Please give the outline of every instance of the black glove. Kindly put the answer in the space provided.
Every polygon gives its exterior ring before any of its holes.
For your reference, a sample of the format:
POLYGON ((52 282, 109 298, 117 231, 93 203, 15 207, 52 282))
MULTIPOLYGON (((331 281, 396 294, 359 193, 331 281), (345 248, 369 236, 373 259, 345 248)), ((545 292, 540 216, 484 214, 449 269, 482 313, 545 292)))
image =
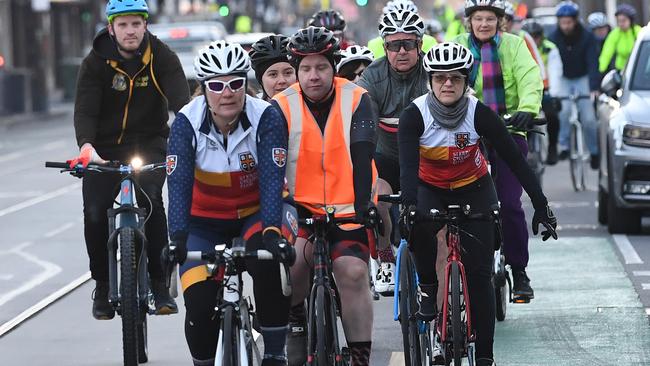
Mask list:
POLYGON ((169 245, 169 250, 168 255, 170 260, 181 265, 186 261, 188 251, 186 243, 187 241, 187 236, 180 236, 172 239, 169 245))
POLYGON ((411 204, 403 208, 400 214, 399 224, 401 237, 408 240, 410 236, 411 231, 415 223, 417 214, 416 206, 411 204))
POLYGON ((378 211, 375 205, 372 201, 368 201, 365 205, 355 205, 355 217, 358 223, 363 225, 368 228, 372 229, 376 229, 380 232, 383 232, 383 223, 380 218, 378 211))
POLYGON ((556 230, 557 224, 557 220, 549 206, 545 206, 544 208, 540 209, 535 209, 534 216, 532 220, 532 226, 533 234, 537 236, 539 229, 539 225, 541 224, 545 227, 541 233, 543 242, 547 240, 552 236, 556 241, 558 237, 556 230))
POLYGON ((528 130, 528 129, 532 123, 533 119, 533 114, 528 112, 515 112, 512 116, 509 122, 511 126, 519 130, 528 130))
POLYGON ((262 238, 264 246, 268 251, 272 253, 275 259, 282 263, 292 266, 295 262, 296 258, 295 249, 282 237, 278 231, 274 230, 265 230, 262 238))

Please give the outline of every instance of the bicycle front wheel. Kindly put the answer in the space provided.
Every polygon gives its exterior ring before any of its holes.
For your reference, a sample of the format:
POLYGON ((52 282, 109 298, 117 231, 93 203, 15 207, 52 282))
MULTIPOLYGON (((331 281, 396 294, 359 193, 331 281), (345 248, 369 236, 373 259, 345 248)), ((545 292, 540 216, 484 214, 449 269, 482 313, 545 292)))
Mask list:
POLYGON ((336 324, 332 324, 330 317, 330 312, 329 308, 331 299, 326 295, 324 286, 318 286, 316 290, 315 311, 312 321, 316 328, 316 344, 315 365, 320 366, 330 366, 335 364, 335 361, 332 346, 332 338, 331 334, 328 334, 332 326, 336 326, 336 324))
POLYGON ((454 366, 461 366, 462 359, 464 348, 465 338, 462 331, 461 306, 461 286, 460 269, 458 263, 452 261, 451 265, 450 278, 450 284, 451 290, 450 294, 451 298, 451 306, 450 310, 451 328, 452 349, 453 363, 454 366))
POLYGON ((581 148, 582 147, 579 140, 582 138, 580 130, 577 125, 573 124, 571 125, 570 140, 570 170, 573 187, 576 192, 584 190, 584 153, 581 148))
POLYGON ((233 306, 226 306, 223 311, 222 326, 222 334, 223 338, 222 342, 223 346, 223 359, 222 366, 237 366, 238 362, 237 351, 238 353, 237 340, 237 329, 234 318, 235 316, 233 306))
POLYGON ((417 286, 414 275, 415 271, 409 250, 405 248, 401 254, 400 259, 399 284, 400 282, 399 293, 399 319, 402 332, 404 356, 406 365, 421 365, 421 356, 417 321, 415 317, 417 310, 417 286))
POLYGON ((133 228, 126 227, 121 230, 118 237, 120 254, 120 306, 122 322, 123 355, 125 366, 138 366, 138 361, 139 351, 138 342, 140 337, 138 331, 141 324, 141 316, 138 298, 137 263, 135 232, 133 228))

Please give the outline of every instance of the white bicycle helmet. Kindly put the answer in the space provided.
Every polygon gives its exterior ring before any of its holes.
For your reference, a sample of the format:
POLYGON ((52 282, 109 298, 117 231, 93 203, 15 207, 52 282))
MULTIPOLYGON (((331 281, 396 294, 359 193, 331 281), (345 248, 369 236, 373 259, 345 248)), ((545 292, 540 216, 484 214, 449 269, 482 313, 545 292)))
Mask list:
POLYGON ((445 72, 458 70, 466 74, 471 68, 473 64, 474 58, 469 49, 459 44, 451 42, 445 42, 435 46, 426 53, 423 60, 424 69, 429 73, 438 72, 445 72))
POLYGON ((366 61, 370 63, 374 60, 374 56, 372 52, 368 47, 357 45, 353 45, 344 50, 341 51, 341 59, 337 66, 337 71, 341 70, 341 67, 350 62, 357 60, 366 61))
POLYGON ((468 17, 474 12, 480 10, 487 10, 492 11, 499 16, 504 16, 505 10, 505 5, 503 0, 465 0, 465 16, 468 17))
POLYGON ((221 76, 237 74, 245 74, 250 70, 251 66, 249 55, 238 43, 231 43, 222 40, 218 41, 214 41, 200 50, 194 62, 194 68, 198 81, 204 81, 217 76, 221 76))
POLYGON ((419 8, 410 0, 392 0, 387 3, 384 7, 382 13, 385 14, 392 11, 396 11, 400 10, 405 11, 409 11, 417 13, 419 8))
POLYGON ((508 18, 514 19, 515 15, 515 11, 514 6, 511 1, 505 1, 504 4, 504 12, 505 16, 510 17, 508 18))
POLYGON ((423 20, 417 13, 409 11, 392 11, 382 16, 378 28, 381 37, 384 38, 388 35, 398 33, 415 34, 419 39, 424 35, 425 27, 423 20))
POLYGON ((588 25, 591 30, 604 27, 609 26, 609 23, 605 14, 601 12, 595 12, 593 13, 592 13, 588 16, 587 21, 588 25))

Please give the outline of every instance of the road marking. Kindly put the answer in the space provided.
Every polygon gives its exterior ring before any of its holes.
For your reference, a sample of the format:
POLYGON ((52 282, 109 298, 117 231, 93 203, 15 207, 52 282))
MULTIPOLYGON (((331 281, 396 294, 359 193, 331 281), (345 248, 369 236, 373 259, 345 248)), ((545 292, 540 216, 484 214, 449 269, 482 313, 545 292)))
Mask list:
POLYGON ((599 227, 599 225, 593 224, 565 224, 563 225, 558 225, 556 229, 557 231, 566 230, 597 230, 599 227))
POLYGON ((44 235, 45 238, 51 238, 71 228, 76 226, 78 224, 75 222, 68 222, 60 227, 53 230, 45 234, 44 235))
POLYGON ((6 281, 10 280, 15 276, 12 274, 0 274, 0 280, 2 280, 6 281))
POLYGON ((62 268, 54 263, 43 260, 32 254, 22 251, 27 247, 33 244, 32 242, 25 242, 4 253, 7 254, 15 254, 32 263, 43 268, 43 271, 31 279, 20 286, 0 296, 0 307, 20 295, 32 289, 61 272, 62 268))
POLYGON ((650 271, 633 271, 633 275, 636 276, 650 276, 650 271))
POLYGON ((623 234, 614 234, 612 236, 615 242, 625 261, 625 264, 642 264, 644 263, 628 239, 627 235, 623 234))
POLYGON ((641 285, 643 290, 650 290, 650 283, 642 283, 641 285))
POLYGON ((13 213, 46 201, 57 197, 78 189, 81 187, 81 183, 79 182, 56 190, 11 206, 4 209, 0 210, 0 217, 13 213))
POLYGON ((39 152, 55 150, 65 146, 65 140, 58 140, 56 141, 50 142, 44 145, 38 149, 33 149, 17 152, 10 153, 2 156, 0 156, 0 163, 6 162, 20 158, 26 155, 30 155, 39 152))
POLYGON ((400 366, 405 365, 404 353, 402 352, 392 352, 391 357, 389 361, 389 366, 400 366))
POLYGON ((0 199, 7 198, 30 197, 38 196, 41 195, 45 193, 42 191, 23 191, 21 192, 0 192, 0 199))
POLYGON ((0 157, 0 163, 9 161, 17 159, 23 156, 25 154, 21 152, 14 152, 1 156, 0 157))
POLYGON ((57 140, 59 141, 54 141, 46 144, 42 146, 41 151, 47 151, 56 150, 60 148, 65 146, 66 144, 64 140, 57 140))
POLYGON ((23 322, 44 309, 86 282, 91 278, 90 272, 89 271, 84 274, 40 301, 17 316, 1 325, 0 326, 0 337, 1 337, 23 322))
MULTIPOLYGON (((548 204, 552 209, 574 208, 597 207, 597 201, 570 201, 566 202, 560 201, 552 201, 548 204)), ((529 201, 525 201, 523 205, 525 207, 532 207, 532 203, 529 201)))
POLYGON ((647 308, 645 309, 646 315, 650 316, 650 308, 647 308))

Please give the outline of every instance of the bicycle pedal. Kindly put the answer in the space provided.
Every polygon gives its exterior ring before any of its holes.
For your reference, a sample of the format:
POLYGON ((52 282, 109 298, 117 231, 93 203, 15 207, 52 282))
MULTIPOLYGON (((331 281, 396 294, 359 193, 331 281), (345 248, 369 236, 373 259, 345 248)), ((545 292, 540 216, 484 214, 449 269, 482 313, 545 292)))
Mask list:
POLYGON ((394 297, 394 291, 387 291, 383 292, 380 292, 381 296, 386 297, 394 297))
POLYGON ((523 297, 514 297, 513 299, 513 303, 520 304, 525 304, 530 303, 531 299, 531 298, 521 296, 523 297))

